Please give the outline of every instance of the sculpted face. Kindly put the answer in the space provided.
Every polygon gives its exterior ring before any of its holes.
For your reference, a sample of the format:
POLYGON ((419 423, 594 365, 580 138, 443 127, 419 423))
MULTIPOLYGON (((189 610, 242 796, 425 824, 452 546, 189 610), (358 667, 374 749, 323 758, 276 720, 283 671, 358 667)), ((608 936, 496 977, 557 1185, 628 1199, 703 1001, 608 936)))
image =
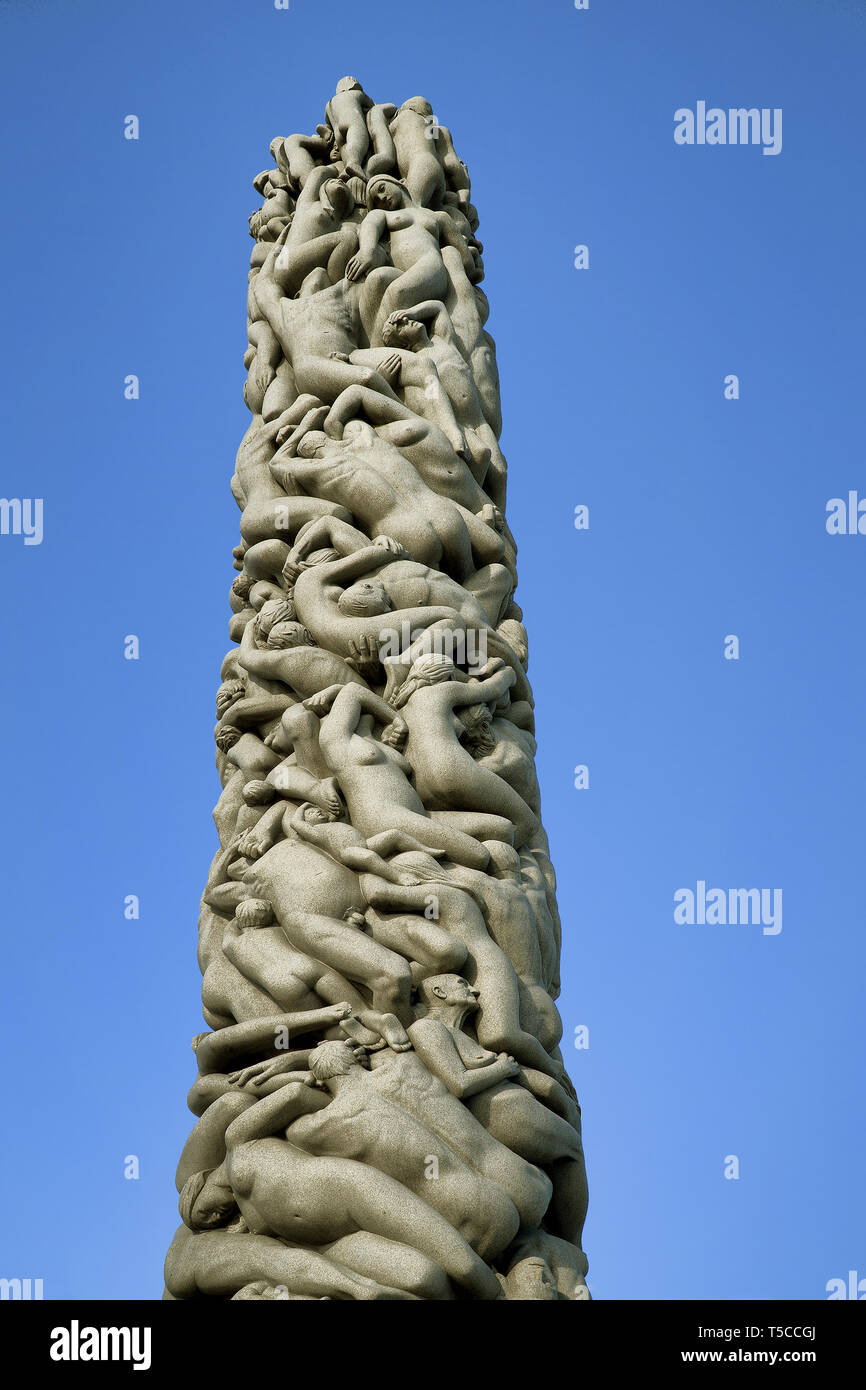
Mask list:
POLYGON ((381 179, 373 181, 368 187, 368 206, 388 211, 397 211, 402 207, 406 199, 405 191, 393 181, 381 179))
POLYGON ((287 650, 304 645, 312 645, 312 640, 306 628, 295 622, 284 621, 274 624, 269 633, 267 640, 267 647, 276 650, 287 650))
POLYGON ((383 343, 387 346, 400 346, 410 350, 416 351, 423 345, 427 337, 426 331, 423 324, 419 320, 404 317, 399 313, 388 318, 383 331, 383 343))
POLYGON ((462 977, 446 975, 437 977, 427 981, 428 987, 437 1001, 448 1004, 460 1004, 475 1010, 478 1006, 479 991, 462 977))
POLYGON ((338 608, 347 615, 356 616, 376 616, 391 611, 391 601, 382 585, 373 581, 361 581, 343 591, 338 600, 338 608))
POLYGON ((490 711, 486 705, 467 707, 461 714, 461 720, 467 731, 467 741, 477 756, 482 756, 493 751, 496 747, 496 739, 493 732, 490 711))

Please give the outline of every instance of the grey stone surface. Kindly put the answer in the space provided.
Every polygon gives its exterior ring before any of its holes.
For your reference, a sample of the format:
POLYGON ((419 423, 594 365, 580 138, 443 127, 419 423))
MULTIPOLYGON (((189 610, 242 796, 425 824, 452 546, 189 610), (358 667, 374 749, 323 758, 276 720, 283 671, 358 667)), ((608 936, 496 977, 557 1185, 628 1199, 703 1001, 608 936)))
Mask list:
POLYGON ((217 695, 218 848, 203 895, 199 933, 206 1031, 193 1041, 199 1071, 188 1100, 196 1119, 177 1171, 181 1224, 166 1258, 167 1299, 577 1300, 589 1298, 580 1239, 587 1201, 578 1105, 558 1047, 559 926, 554 877, 540 815, 526 634, 515 598, 515 543, 506 522, 499 387, 468 173, 424 98, 376 105, 353 77, 342 78, 315 133, 273 140, 272 166, 253 181, 264 203, 252 216, 245 399, 253 417, 239 450, 231 488, 241 510, 227 654, 217 695))

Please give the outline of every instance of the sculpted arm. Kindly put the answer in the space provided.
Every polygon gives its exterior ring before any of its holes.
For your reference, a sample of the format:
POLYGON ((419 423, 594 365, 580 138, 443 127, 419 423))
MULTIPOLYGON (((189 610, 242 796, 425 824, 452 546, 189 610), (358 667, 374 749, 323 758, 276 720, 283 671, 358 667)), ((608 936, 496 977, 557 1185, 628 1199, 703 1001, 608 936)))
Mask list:
MULTIPOLYGON (((395 715, 394 709, 372 691, 359 686, 349 685, 342 687, 331 687, 339 692, 333 702, 330 712, 321 725, 320 742, 337 737, 348 737, 355 732, 362 714, 369 712, 377 722, 386 726, 393 724, 404 726, 402 719, 395 715)), ((313 699, 319 700, 330 694, 330 690, 313 699)))
POLYGON ((351 258, 346 267, 345 276, 350 280, 361 279, 371 267, 379 242, 387 231, 387 215, 380 210, 369 211, 361 224, 359 235, 359 249, 357 254, 351 258))
POLYGON ((278 651, 269 652, 260 650, 256 647, 252 621, 249 621, 244 629, 240 645, 239 662, 249 672, 271 679, 282 679, 282 669, 284 652, 278 651))
POLYGON ((402 312, 406 317, 424 321, 430 320, 434 334, 454 342, 454 337, 450 315, 445 305, 440 300, 427 300, 410 307, 402 312))
POLYGON ((455 707, 481 703, 496 702, 514 685, 516 678, 514 670, 509 667, 505 668, 486 678, 479 681, 471 680, 455 689, 452 702, 455 707))
POLYGON ((204 1075, 224 1070, 239 1057, 253 1053, 276 1049, 276 1039, 283 1030, 290 1036, 332 1026, 337 1021, 334 1006, 304 1012, 278 1014, 229 1026, 207 1035, 198 1043, 196 1054, 200 1074, 204 1075))
POLYGON ((314 1091, 303 1081, 292 1081, 270 1095, 255 1103, 228 1126, 225 1136, 226 1148, 228 1152, 244 1143, 271 1136, 284 1129, 300 1116, 322 1108, 324 1099, 321 1094, 314 1091))
POLYGON ((290 558, 296 564, 305 559, 308 554, 318 549, 329 547, 334 549, 344 557, 370 546, 370 539, 363 531, 336 517, 327 515, 303 525, 297 534, 290 558))
POLYGON ((458 1099, 465 1100, 513 1076, 518 1069, 510 1058, 500 1057, 486 1066, 471 1070, 467 1069, 447 1028, 439 1020, 423 1019, 411 1025, 408 1032, 416 1052, 432 1074, 440 1079, 458 1099))
POLYGON ((460 255, 465 270, 469 273, 474 273, 475 267, 470 253, 462 236, 447 213, 441 212, 436 214, 441 244, 452 246, 460 255))

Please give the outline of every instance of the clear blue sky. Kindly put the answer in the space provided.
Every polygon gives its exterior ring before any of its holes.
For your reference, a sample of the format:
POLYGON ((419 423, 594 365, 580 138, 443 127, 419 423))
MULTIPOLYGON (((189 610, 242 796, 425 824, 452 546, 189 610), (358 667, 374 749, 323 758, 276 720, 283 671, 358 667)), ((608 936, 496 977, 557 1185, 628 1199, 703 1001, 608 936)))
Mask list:
POLYGON ((293 1, 287 13, 265 0, 0 5, 4 434, 2 494, 44 498, 44 543, 0 536, 3 581, 4 1093, 2 1276, 43 1277, 46 1297, 158 1297, 163 1254, 177 1223, 172 1173, 189 1127, 190 1037, 202 1028, 194 941, 198 899, 214 847, 213 698, 224 651, 238 514, 228 484, 247 414, 241 400, 252 184, 274 135, 313 130, 340 75, 355 73, 378 102, 427 95, 472 173, 502 378, 511 526, 517 536, 539 726, 539 768, 565 926, 562 1000, 566 1056, 583 1102, 592 1199, 586 1238, 598 1298, 822 1298, 828 1279, 866 1270, 864 1211, 863 613, 866 536, 829 537, 826 500, 866 486, 863 452, 863 109, 866 9, 858 0, 596 0, 582 13, 569 0, 293 1), (697 104, 783 108, 783 152, 674 145, 674 110, 697 104), (674 924, 673 892, 701 880, 712 886, 783 888, 783 931, 674 924), (141 400, 123 400, 126 374, 140 375, 141 400), (125 115, 140 116, 141 140, 123 140, 125 115), (140 895, 141 919, 124 920, 124 895, 140 895), (590 531, 573 528, 575 504, 590 505, 590 531), (589 244, 590 270, 573 269, 575 244, 589 244), (722 658, 726 634, 739 635, 740 661, 722 658), (567 1045, 581 1023, 591 1030, 586 1052, 567 1045), (139 662, 122 659, 128 633, 142 642, 139 662), (723 399, 726 374, 740 376, 740 400, 723 399), (590 789, 573 789, 576 763, 589 765, 590 789), (139 1181, 122 1176, 127 1154, 140 1157, 139 1181), (740 1179, 724 1180, 726 1155, 739 1157, 740 1179))

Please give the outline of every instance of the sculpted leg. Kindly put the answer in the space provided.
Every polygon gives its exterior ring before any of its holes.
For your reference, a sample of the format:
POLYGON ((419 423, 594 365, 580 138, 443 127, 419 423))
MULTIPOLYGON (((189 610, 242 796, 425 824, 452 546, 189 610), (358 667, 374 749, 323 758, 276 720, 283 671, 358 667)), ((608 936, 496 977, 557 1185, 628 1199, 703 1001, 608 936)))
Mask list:
POLYGON ((281 923, 288 939, 294 944, 352 980, 363 984, 371 990, 374 1008, 384 1013, 393 1013, 404 1023, 411 1019, 409 1001, 412 985, 411 971, 406 960, 372 940, 356 925, 319 915, 288 909, 281 913, 281 923))

